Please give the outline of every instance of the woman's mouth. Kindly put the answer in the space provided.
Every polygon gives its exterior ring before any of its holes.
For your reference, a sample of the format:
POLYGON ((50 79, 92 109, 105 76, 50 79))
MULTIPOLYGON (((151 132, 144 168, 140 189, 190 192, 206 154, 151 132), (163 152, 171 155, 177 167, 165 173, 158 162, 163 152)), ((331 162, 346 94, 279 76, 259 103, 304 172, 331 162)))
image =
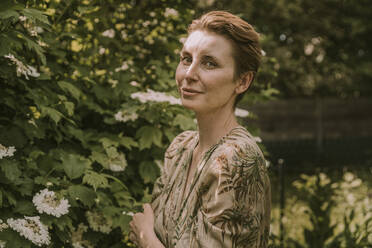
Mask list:
POLYGON ((203 92, 194 89, 188 88, 181 88, 182 95, 185 96, 194 96, 201 93, 203 92))

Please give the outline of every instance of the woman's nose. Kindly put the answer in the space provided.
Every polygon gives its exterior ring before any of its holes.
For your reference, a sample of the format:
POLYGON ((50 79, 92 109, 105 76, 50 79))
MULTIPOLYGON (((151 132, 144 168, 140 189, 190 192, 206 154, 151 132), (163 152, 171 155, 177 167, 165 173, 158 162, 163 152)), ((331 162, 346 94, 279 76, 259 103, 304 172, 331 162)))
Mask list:
POLYGON ((195 62, 193 63, 187 68, 185 78, 187 79, 185 80, 192 81, 196 81, 198 78, 198 70, 197 65, 195 62))

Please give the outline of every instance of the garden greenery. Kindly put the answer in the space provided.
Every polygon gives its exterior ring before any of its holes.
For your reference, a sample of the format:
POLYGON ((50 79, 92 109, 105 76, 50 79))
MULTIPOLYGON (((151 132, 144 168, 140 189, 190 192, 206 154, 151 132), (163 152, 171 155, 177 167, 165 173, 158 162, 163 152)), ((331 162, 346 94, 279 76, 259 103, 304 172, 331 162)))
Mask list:
POLYGON ((140 210, 142 203, 148 201, 153 182, 158 177, 165 148, 176 135, 183 130, 196 128, 190 113, 177 103, 174 76, 180 44, 179 39, 184 34, 193 12, 180 1, 153 1, 143 4, 132 1, 18 1, 8 0, 2 3, 0 9, 0 206, 0 247, 27 247, 42 246, 61 247, 69 244, 73 247, 122 247, 127 245, 128 225, 132 212, 140 210))
MULTIPOLYGON (((296 192, 286 199, 286 207, 284 211, 285 216, 283 220, 285 234, 284 239, 285 247, 292 248, 307 248, 318 247, 331 248, 335 247, 340 248, 346 248, 350 247, 361 248, 366 248, 371 246, 372 242, 372 205, 368 186, 368 182, 364 182, 354 174, 352 172, 346 171, 339 180, 332 179, 323 172, 317 174, 309 175, 302 174, 299 179, 294 181, 292 185, 296 192)), ((279 209, 273 208, 272 237, 271 248, 281 247, 279 237, 278 221, 279 209)))
MULTIPOLYGON (((185 36, 186 26, 195 16, 188 1, 175 0, 167 1, 67 0, 3 0, 0 8, 0 247, 129 247, 133 245, 128 241, 129 222, 134 212, 141 210, 142 203, 149 201, 153 183, 159 174, 165 148, 180 131, 196 128, 192 114, 180 106, 175 87, 174 74, 181 46, 180 39, 185 36)), ((260 81, 248 95, 249 101, 258 101, 269 98, 278 92, 260 81)), ((274 59, 264 55, 261 78, 268 79, 274 75, 274 59)), ((237 110, 238 115, 253 117, 245 111, 237 110)))
MULTIPOLYGON (((108 1, 67 1, 51 0, 47 1, 5 0, 0 7, 0 206, 0 246, 15 247, 49 246, 61 247, 69 243, 74 247, 122 247, 128 244, 129 221, 134 212, 140 210, 143 203, 149 201, 153 183, 159 175, 165 149, 173 138, 183 130, 195 129, 194 117, 189 111, 181 107, 175 85, 174 74, 182 44, 180 42, 194 13, 184 1, 151 1, 145 2, 112 0, 108 1)), ((239 110, 236 115, 247 116, 247 111, 239 110)), ((268 98, 262 93, 255 93, 256 98, 268 98)))

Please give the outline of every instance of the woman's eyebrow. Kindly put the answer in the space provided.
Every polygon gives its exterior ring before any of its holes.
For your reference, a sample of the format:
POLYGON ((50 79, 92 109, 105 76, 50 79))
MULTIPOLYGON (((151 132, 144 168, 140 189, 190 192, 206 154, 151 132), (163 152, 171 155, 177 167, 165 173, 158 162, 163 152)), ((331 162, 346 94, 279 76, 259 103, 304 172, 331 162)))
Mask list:
POLYGON ((191 54, 189 52, 183 49, 180 51, 181 56, 183 54, 191 54))
POLYGON ((213 60, 219 61, 218 60, 215 56, 210 55, 206 54, 208 55, 204 55, 203 58, 213 60))
MULTIPOLYGON (((201 52, 201 58, 205 60, 205 59, 208 60, 212 60, 218 62, 219 62, 219 59, 216 57, 208 53, 208 51, 204 51, 206 52, 201 52)), ((191 53, 186 50, 184 50, 184 49, 180 51, 180 55, 191 55, 191 53)))

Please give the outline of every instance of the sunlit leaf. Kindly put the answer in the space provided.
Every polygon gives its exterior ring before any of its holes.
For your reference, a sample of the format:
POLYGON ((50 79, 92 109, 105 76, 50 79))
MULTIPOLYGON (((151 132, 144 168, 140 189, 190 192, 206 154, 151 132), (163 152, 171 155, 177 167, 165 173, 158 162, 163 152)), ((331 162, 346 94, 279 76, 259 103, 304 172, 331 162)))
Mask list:
POLYGON ((93 187, 96 192, 97 188, 104 188, 108 187, 108 182, 107 178, 94 171, 90 170, 88 170, 85 174, 83 178, 83 183, 85 183, 93 187))
POLYGON ((89 159, 84 158, 79 155, 75 154, 66 154, 66 156, 62 157, 62 162, 64 170, 67 175, 70 179, 75 179, 80 177, 84 174, 85 170, 89 167, 90 163, 89 159))

